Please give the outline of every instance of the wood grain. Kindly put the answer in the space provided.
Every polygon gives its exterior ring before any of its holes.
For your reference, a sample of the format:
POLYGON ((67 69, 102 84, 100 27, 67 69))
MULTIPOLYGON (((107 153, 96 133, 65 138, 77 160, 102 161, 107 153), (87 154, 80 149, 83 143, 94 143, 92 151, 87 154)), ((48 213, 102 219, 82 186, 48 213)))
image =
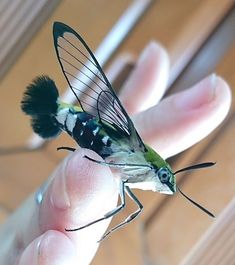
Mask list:
POLYGON ((41 25, 48 17, 54 9, 58 2, 57 0, 48 1, 44 0, 38 1, 30 0, 20 1, 22 0, 10 1, 12 2, 1 1, 0 8, 0 44, 1 48, 0 55, 0 79, 4 75, 11 65, 16 59, 26 45, 30 40, 37 30, 41 25))
POLYGON ((208 230, 183 260, 179 265, 202 265, 219 264, 228 265, 233 264, 235 258, 234 245, 234 241, 235 237, 233 235, 235 231, 235 224, 234 220, 235 208, 235 200, 233 199, 221 214, 214 224, 208 230))

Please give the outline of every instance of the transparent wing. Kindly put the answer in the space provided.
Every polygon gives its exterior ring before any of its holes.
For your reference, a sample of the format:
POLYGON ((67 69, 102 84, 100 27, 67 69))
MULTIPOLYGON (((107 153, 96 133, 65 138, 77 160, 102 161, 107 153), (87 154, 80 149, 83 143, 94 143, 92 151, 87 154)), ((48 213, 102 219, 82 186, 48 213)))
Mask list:
POLYGON ((53 28, 54 43, 58 59, 60 63, 63 72, 74 95, 84 111, 98 118, 100 123, 107 123, 130 139, 134 148, 144 149, 144 145, 127 113, 121 104, 112 87, 95 57, 90 49, 80 35, 67 25, 59 22, 55 22, 53 28))

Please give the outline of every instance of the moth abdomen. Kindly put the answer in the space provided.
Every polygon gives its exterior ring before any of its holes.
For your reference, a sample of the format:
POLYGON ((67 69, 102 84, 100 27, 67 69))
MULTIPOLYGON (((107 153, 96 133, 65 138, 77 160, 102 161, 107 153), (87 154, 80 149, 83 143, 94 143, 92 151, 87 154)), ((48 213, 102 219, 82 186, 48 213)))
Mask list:
POLYGON ((33 131, 43 138, 51 138, 55 137, 60 134, 61 130, 61 127, 57 120, 53 116, 49 115, 36 115, 38 116, 33 116, 31 119, 31 125, 33 129, 33 131))

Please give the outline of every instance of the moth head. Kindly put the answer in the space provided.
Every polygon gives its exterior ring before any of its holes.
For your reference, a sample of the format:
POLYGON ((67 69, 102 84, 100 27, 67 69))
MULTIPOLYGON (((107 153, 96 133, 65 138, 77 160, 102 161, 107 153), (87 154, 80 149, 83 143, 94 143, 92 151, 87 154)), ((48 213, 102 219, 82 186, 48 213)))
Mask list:
POLYGON ((147 161, 148 161, 152 168, 154 186, 155 186, 153 190, 161 193, 168 194, 174 194, 176 191, 176 184, 175 177, 168 163, 154 150, 149 146, 145 144, 146 151, 144 155, 146 160, 147 161))
POLYGON ((166 194, 174 194, 176 191, 176 182, 175 177, 168 165, 166 165, 164 166, 159 168, 155 168, 156 187, 156 191, 166 194))

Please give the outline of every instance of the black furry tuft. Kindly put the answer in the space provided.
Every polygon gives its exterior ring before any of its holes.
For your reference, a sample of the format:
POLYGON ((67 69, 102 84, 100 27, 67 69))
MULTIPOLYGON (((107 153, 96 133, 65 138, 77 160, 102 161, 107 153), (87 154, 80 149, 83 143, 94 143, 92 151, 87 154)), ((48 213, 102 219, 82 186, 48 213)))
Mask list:
POLYGON ((32 83, 28 86, 24 94, 23 98, 21 102, 21 109, 28 115, 38 115, 51 114, 55 114, 57 113, 58 103, 57 105, 57 100, 59 96, 57 88, 53 80, 51 79, 47 76, 40 76, 36 78, 35 78, 32 83))
POLYGON ((57 100, 59 96, 57 88, 53 80, 46 76, 40 76, 35 78, 31 84, 27 88, 24 94, 23 98, 21 102, 21 108, 26 114, 31 116, 31 125, 35 133, 36 133, 43 138, 51 138, 57 136, 61 131, 60 125, 57 121, 55 117, 57 113, 58 107, 57 100))
POLYGON ((33 116, 31 120, 31 125, 35 133, 36 133, 43 138, 52 138, 57 136, 61 131, 60 125, 55 118, 55 117, 47 115, 41 115, 37 116, 33 116))

